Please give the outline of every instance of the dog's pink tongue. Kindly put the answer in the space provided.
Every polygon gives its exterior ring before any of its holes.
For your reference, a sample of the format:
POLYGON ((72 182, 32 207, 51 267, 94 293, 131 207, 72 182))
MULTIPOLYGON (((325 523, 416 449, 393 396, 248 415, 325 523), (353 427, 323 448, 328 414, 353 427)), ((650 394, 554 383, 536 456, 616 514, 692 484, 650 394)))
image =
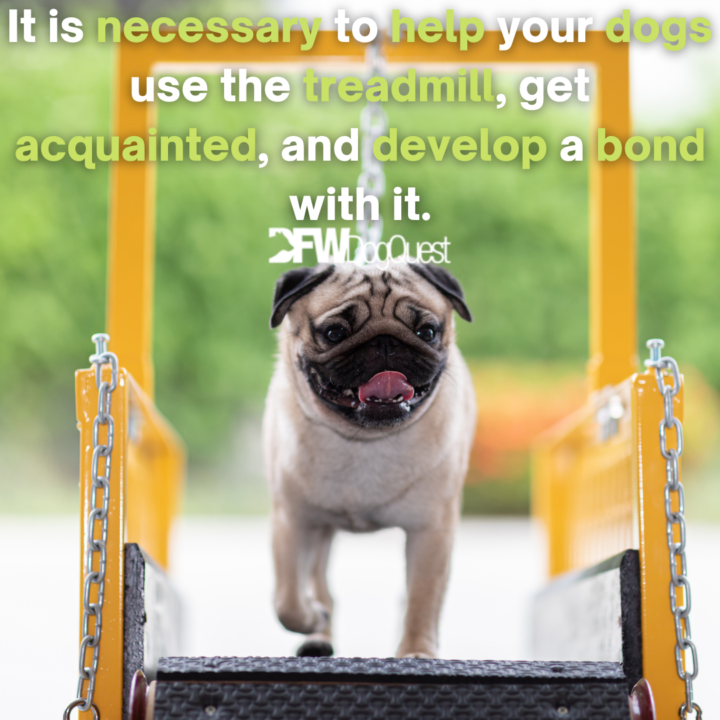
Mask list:
POLYGON ((358 394, 360 401, 364 403, 370 398, 373 397, 380 401, 390 401, 401 395, 406 402, 414 396, 414 387, 407 382, 407 378, 401 373, 393 371, 385 371, 376 374, 366 383, 359 387, 358 394))

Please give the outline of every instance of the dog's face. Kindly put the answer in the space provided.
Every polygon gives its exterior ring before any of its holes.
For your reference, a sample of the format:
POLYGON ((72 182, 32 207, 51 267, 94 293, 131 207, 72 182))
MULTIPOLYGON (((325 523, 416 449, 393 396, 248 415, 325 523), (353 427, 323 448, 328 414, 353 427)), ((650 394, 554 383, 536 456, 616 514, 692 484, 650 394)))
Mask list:
POLYGON ((282 357, 292 364, 292 371, 299 399, 306 412, 319 413, 326 421, 370 428, 386 428, 400 425, 420 416, 431 403, 443 374, 450 346, 454 342, 453 309, 470 322, 471 316, 459 284, 449 273, 435 266, 397 264, 386 271, 347 263, 292 270, 280 277, 276 285, 271 327, 283 324, 281 342, 282 357))

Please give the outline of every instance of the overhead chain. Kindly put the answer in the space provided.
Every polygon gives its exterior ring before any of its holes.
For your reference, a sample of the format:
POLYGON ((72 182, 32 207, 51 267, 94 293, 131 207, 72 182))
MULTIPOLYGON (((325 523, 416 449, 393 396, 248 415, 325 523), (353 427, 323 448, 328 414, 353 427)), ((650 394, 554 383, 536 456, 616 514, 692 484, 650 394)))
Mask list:
POLYGON ((672 357, 660 356, 665 343, 661 340, 654 339, 647 342, 647 346, 650 350, 650 359, 645 361, 646 367, 655 369, 658 388, 664 399, 664 416, 660 423, 659 429, 661 454, 666 461, 666 482, 664 490, 667 541, 669 552, 671 580, 669 588, 670 608, 674 618, 676 640, 675 649, 675 661, 678 675, 685 685, 685 700, 679 708, 679 716, 684 720, 694 710, 697 720, 702 718, 701 708, 693 700, 693 682, 697 677, 699 668, 697 650, 692 640, 690 627, 691 589, 687 575, 686 544, 686 528, 683 485, 680 481, 679 459, 683 451, 683 430, 681 421, 673 415, 673 402, 681 387, 680 375, 677 363, 672 357), (668 448, 667 433, 674 428, 676 433, 676 448, 668 448), (678 592, 682 588, 683 605, 678 604, 678 592), (675 527, 679 530, 679 542, 675 541, 675 527), (677 505, 677 511, 672 510, 674 498, 677 505), (667 377, 673 379, 669 385, 665 381, 667 377))
POLYGON ((92 482, 90 496, 90 510, 86 522, 85 577, 83 595, 82 637, 79 656, 79 679, 76 699, 71 702, 64 711, 63 720, 68 720, 73 709, 77 708, 79 712, 92 711, 94 720, 99 720, 100 713, 93 701, 100 649, 107 555, 108 518, 110 495, 111 458, 114 440, 114 425, 111 413, 111 397, 118 384, 118 360, 116 355, 107 351, 108 334, 97 334, 92 336, 97 351, 90 358, 90 362, 95 365, 95 375, 98 392, 98 412, 93 425, 93 451, 91 469, 92 482), (110 364, 111 378, 109 382, 102 379, 102 367, 110 364), (97 586, 97 602, 91 602, 91 590, 93 585, 97 586), (87 649, 92 649, 92 659, 89 667, 85 665, 87 649), (106 426, 105 442, 100 441, 100 426, 106 426), (90 632, 90 617, 95 617, 93 632, 90 632), (98 560, 98 569, 94 571, 93 566, 96 556, 98 560), (98 506, 98 490, 102 490, 102 498, 98 506), (100 530, 99 539, 95 538, 98 522, 100 530))
MULTIPOLYGON (((385 192, 384 164, 375 157, 373 150, 376 140, 387 133, 388 127, 387 114, 379 101, 369 101, 360 113, 361 149, 361 172, 356 186, 363 189, 365 197, 371 195, 377 198, 378 206, 385 192)), ((381 239, 383 231, 383 219, 378 209, 378 219, 357 219, 356 228, 360 241, 355 258, 356 262, 364 265, 367 261, 365 246, 370 245, 377 247, 381 239)), ((366 52, 369 66, 370 77, 382 77, 384 73, 384 60, 381 55, 378 35, 378 40, 369 45, 366 52)))

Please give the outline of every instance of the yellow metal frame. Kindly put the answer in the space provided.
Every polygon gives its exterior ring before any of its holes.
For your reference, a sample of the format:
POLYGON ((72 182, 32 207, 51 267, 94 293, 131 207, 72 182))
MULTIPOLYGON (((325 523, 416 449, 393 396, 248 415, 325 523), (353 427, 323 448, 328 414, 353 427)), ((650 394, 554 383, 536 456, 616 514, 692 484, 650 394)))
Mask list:
MULTIPOLYGON (((623 157, 613 163, 590 161, 590 380, 593 390, 624 381, 636 370, 636 296, 634 223, 635 219, 633 165, 623 157)), ((152 344, 156 164, 121 161, 112 165, 111 185, 108 326, 114 349, 123 364, 149 395, 153 396, 152 344)), ((500 51, 501 32, 489 30, 481 41, 464 52, 444 38, 430 46, 419 42, 385 43, 384 54, 388 63, 513 64, 539 64, 593 65, 597 78, 594 102, 594 125, 625 140, 631 135, 628 45, 607 42, 604 32, 588 32, 586 43, 530 43, 518 37, 509 51, 500 51)), ((133 102, 130 93, 131 78, 152 76, 155 65, 184 64, 312 63, 318 61, 365 61, 366 46, 356 42, 340 43, 333 31, 321 31, 311 52, 301 52, 302 35, 294 32, 290 43, 213 43, 204 37, 192 45, 176 41, 164 44, 149 38, 141 43, 120 42, 115 73, 113 135, 148 137, 148 129, 156 125, 156 104, 133 102)))
MULTIPOLYGON (((624 499, 615 524, 619 535, 604 548, 640 545, 643 580, 643 639, 645 674, 654 688, 663 716, 675 711, 680 684, 675 673, 660 657, 673 658, 667 630, 671 625, 665 577, 669 578, 660 481, 664 477, 656 442, 662 402, 650 376, 635 376, 619 390, 633 408, 617 439, 598 449, 586 437, 596 406, 610 389, 628 379, 636 369, 635 193, 632 164, 623 157, 614 163, 590 161, 590 356, 588 372, 592 394, 588 407, 554 434, 547 435, 537 457, 535 495, 538 512, 549 524, 554 572, 599 558, 596 527, 603 527, 603 506, 593 507, 592 494, 574 491, 575 474, 557 471, 557 458, 565 453, 586 456, 583 467, 618 467, 617 487, 624 499), (582 525, 573 528, 562 519, 579 508, 591 529, 583 534, 582 525)), ((184 459, 181 442, 153 406, 152 330, 156 165, 121 161, 111 166, 108 332, 121 365, 121 382, 112 399, 116 433, 111 482, 112 491, 103 636, 95 698, 104 718, 120 718, 122 702, 123 550, 125 541, 137 541, 159 561, 166 563, 169 526, 176 510, 184 459), (137 417, 144 429, 138 442, 132 427, 137 417)), ((510 51, 500 52, 501 33, 492 31, 465 52, 443 39, 429 47, 419 42, 385 43, 384 52, 388 63, 513 64, 593 65, 596 73, 593 125, 625 140, 631 134, 628 45, 609 43, 602 32, 589 32, 585 43, 532 44, 518 37, 510 51)), ((120 41, 115 69, 113 135, 145 137, 157 121, 155 105, 131 101, 130 78, 152 76, 157 65, 365 62, 365 44, 338 42, 334 32, 322 32, 310 52, 301 52, 301 37, 295 32, 290 43, 215 44, 204 38, 191 45, 176 41, 165 44, 150 38, 139 44, 120 41)), ((81 431, 81 514, 86 519, 89 500, 92 419, 98 405, 93 370, 77 373, 78 420, 81 431)), ((83 525, 81 549, 85 547, 87 528, 83 525)))
MULTIPOLYGON (((664 414, 663 401, 653 372, 634 375, 622 384, 594 394, 586 406, 540 438, 534 455, 533 484, 534 514, 542 520, 548 532, 550 574, 554 575, 591 566, 629 548, 640 549, 643 673, 652 687, 661 720, 674 717, 685 698, 683 684, 676 673, 674 620, 669 607, 669 591, 671 580, 664 505, 665 461, 660 452, 659 426, 664 414), (612 400, 621 403, 624 410, 615 434, 608 438, 602 437, 599 416, 612 400)), ((683 421, 683 389, 674 397, 674 415, 683 421)), ((678 605, 685 603, 678 593, 678 605)))
MULTIPOLYGON (((185 457, 182 441, 126 369, 120 368, 117 388, 112 395, 112 414, 114 422, 114 439, 110 483, 111 492, 108 519, 107 557, 102 637, 95 697, 95 702, 104 718, 122 718, 123 663, 124 547, 127 542, 137 543, 163 567, 167 568, 170 530, 178 511, 185 457)), ((92 483, 93 423, 97 414, 98 398, 94 369, 76 371, 76 406, 80 434, 81 599, 85 576, 84 555, 87 544, 88 519, 92 483)), ((91 601, 96 602, 97 586, 92 585, 91 601)), ((89 666, 92 651, 88 648, 85 666, 89 666)), ((106 379, 110 380, 110 369, 105 368, 106 379)), ((100 528, 96 526, 96 538, 100 538, 100 528)), ((95 630, 91 617, 90 633, 95 630)), ((81 601, 80 611, 82 623, 83 606, 81 601)), ((99 569, 97 556, 94 570, 99 569)), ((82 713, 89 718, 92 713, 82 713)))

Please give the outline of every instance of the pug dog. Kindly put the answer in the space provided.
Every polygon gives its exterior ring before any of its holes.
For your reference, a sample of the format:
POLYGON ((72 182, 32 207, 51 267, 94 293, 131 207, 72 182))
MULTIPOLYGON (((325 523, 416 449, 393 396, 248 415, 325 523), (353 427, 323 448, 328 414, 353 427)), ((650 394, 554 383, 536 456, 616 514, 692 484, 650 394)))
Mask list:
POLYGON ((332 656, 332 599, 325 576, 331 544, 335 531, 366 532, 397 526, 406 532, 407 605, 397 657, 432 658, 437 654, 439 617, 449 573, 450 557, 477 415, 471 375, 455 343, 454 311, 467 322, 473 320, 457 279, 440 267, 415 263, 393 264, 389 269, 345 263, 289 270, 276 282, 270 325, 279 329, 279 357, 268 392, 263 422, 264 463, 271 496, 272 545, 275 569, 275 608, 280 622, 288 629, 308 636, 296 653, 300 656, 332 656))

